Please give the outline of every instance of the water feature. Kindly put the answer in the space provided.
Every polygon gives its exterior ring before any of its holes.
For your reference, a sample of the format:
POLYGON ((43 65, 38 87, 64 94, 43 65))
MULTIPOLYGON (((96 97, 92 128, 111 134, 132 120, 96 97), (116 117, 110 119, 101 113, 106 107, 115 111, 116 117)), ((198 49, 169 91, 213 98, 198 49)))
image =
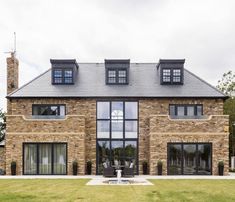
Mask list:
POLYGON ((117 183, 120 184, 121 182, 121 174, 122 170, 118 170, 120 169, 116 170, 117 174, 117 183))

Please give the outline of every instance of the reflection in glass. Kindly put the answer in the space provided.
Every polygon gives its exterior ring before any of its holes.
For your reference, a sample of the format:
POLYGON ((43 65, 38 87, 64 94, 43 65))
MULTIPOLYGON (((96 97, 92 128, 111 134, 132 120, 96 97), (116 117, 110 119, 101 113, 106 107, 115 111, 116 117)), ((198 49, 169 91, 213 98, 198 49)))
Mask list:
POLYGON ((97 105, 97 118, 100 119, 109 119, 110 117, 110 103, 108 102, 98 102, 97 105))
POLYGON ((170 109, 169 112, 171 116, 175 116, 176 115, 175 110, 175 106, 174 105, 170 105, 170 109))
POLYGON ((178 106, 177 108, 177 112, 178 114, 176 115, 181 116, 185 116, 184 111, 185 107, 184 109, 184 106, 178 106))
POLYGON ((112 133, 111 131, 112 138, 123 138, 123 121, 121 120, 112 120, 112 133))
POLYGON ((112 102, 112 109, 111 116, 112 116, 111 118, 116 120, 120 120, 123 119, 123 102, 112 102))
POLYGON ((125 124, 125 137, 128 138, 137 138, 137 121, 126 121, 125 124))
POLYGON ((97 161, 98 165, 98 173, 101 174, 103 173, 103 165, 105 162, 108 167, 111 166, 110 159, 109 161, 110 157, 110 145, 109 141, 98 141, 97 144, 98 149, 97 153, 98 152, 97 156, 98 158, 97 157, 98 163, 97 161))
POLYGON ((181 145, 179 144, 171 144, 173 145, 169 145, 169 152, 168 167, 169 165, 168 170, 168 174, 171 175, 180 175, 181 173, 181 164, 182 156, 181 145))
POLYGON ((37 145, 35 144, 25 144, 24 147, 24 174, 37 174, 37 166, 36 168, 37 162, 37 145))
POLYGON ((202 116, 203 114, 202 106, 200 105, 198 105, 197 108, 197 116, 202 116))
POLYGON ((183 171, 185 175, 197 174, 196 173, 196 145, 194 144, 184 144, 183 147, 184 156, 183 163, 183 171))
POLYGON ((97 121, 97 137, 100 138, 109 138, 110 130, 110 121, 97 121))
POLYGON ((132 162, 135 169, 136 174, 137 172, 137 168, 136 164, 137 160, 137 141, 126 141, 125 144, 125 164, 123 164, 127 167, 130 167, 131 165, 132 162))
POLYGON ((128 119, 137 119, 138 117, 137 109, 138 110, 137 102, 125 102, 125 118, 128 119))
POLYGON ((121 165, 123 165, 124 161, 123 143, 123 141, 111 141, 111 152, 112 164, 116 166, 121 165))
POLYGON ((53 148, 54 152, 53 150, 53 156, 54 154, 53 158, 54 162, 53 163, 54 173, 52 174, 66 174, 66 144, 55 144, 53 148))
POLYGON ((52 174, 52 167, 51 150, 52 150, 51 147, 53 145, 49 144, 39 144, 39 174, 52 174))
POLYGON ((194 116, 195 115, 194 112, 195 107, 193 106, 187 106, 187 116, 194 116))
POLYGON ((210 175, 211 173, 211 145, 209 144, 199 144, 198 147, 198 174, 201 175, 210 175))

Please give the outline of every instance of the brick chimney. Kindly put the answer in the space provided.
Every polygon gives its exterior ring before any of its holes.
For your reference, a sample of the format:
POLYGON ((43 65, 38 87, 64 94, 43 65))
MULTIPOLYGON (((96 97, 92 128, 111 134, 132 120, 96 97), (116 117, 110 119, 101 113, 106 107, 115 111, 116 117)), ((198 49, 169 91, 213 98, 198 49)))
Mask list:
POLYGON ((19 78, 18 73, 18 67, 19 63, 17 58, 15 57, 15 53, 12 52, 11 55, 11 57, 9 57, 6 59, 7 63, 7 95, 12 92, 18 88, 18 79, 19 81, 18 76, 19 78))

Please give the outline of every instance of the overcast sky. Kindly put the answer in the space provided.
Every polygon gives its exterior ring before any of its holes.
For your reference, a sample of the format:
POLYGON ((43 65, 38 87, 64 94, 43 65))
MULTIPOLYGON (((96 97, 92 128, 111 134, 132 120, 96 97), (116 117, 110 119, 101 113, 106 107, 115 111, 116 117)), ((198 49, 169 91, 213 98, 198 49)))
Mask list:
POLYGON ((104 58, 130 58, 132 62, 157 62, 159 58, 166 59, 186 58, 185 67, 210 83, 215 86, 223 73, 229 70, 235 70, 235 0, 229 0, 124 0, 50 0, 0 0, 0 104, 0 108, 6 108, 6 58, 8 54, 3 53, 13 49, 13 33, 16 32, 17 38, 17 56, 19 60, 20 86, 32 79, 39 74, 50 68, 49 58, 75 58, 79 62, 103 62, 104 58))

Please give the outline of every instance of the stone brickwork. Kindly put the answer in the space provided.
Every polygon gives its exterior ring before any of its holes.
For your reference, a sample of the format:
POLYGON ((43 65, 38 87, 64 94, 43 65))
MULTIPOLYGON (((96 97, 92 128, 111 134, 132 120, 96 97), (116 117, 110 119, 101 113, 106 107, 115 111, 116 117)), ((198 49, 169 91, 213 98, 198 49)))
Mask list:
MULTIPOLYGON (((51 99, 53 98, 43 99, 25 99, 11 99, 8 103, 11 110, 8 111, 7 124, 6 147, 6 160, 7 174, 9 174, 10 163, 13 159, 17 161, 17 173, 22 175, 22 142, 68 142, 68 174, 71 174, 71 164, 74 159, 78 159, 79 163, 79 174, 84 174, 85 170, 85 161, 92 160, 92 173, 95 174, 96 168, 96 99, 63 98, 51 99), (66 114, 68 115, 65 120, 29 120, 32 113, 32 104, 66 104, 66 114)), ((175 123, 167 118, 169 104, 203 104, 204 115, 223 115, 223 99, 164 99, 139 99, 139 173, 142 174, 142 161, 147 160, 150 164, 150 173, 155 175, 155 166, 157 161, 161 156, 161 160, 166 161, 166 145, 167 141, 204 141, 213 143, 213 158, 214 160, 213 165, 220 159, 224 159, 226 165, 225 169, 227 169, 227 161, 228 155, 227 151, 228 143, 228 135, 224 130, 227 125, 227 118, 220 116, 216 117, 212 116, 211 120, 196 120, 185 123, 179 120, 175 123), (160 121, 154 116, 162 115, 160 121), (173 127, 177 127, 177 133, 172 131, 173 127), (161 144, 160 151, 155 149, 161 144), (162 151, 161 155, 157 152, 162 151), (219 145, 214 147, 215 144, 219 145)), ((213 166, 213 175, 216 174, 215 170, 213 166)))
POLYGON ((213 176, 218 174, 218 170, 217 165, 220 160, 224 162, 225 175, 228 175, 229 163, 228 154, 229 156, 229 144, 228 140, 229 136, 227 129, 228 123, 228 116, 213 116, 206 120, 170 120, 168 116, 163 116, 154 116, 150 118, 150 153, 149 157, 150 161, 150 174, 154 175, 156 172, 157 161, 160 160, 163 162, 163 173, 167 175, 167 143, 198 143, 212 143, 212 157, 213 163, 212 172, 213 176))
POLYGON ((93 99, 73 99, 15 99, 11 100, 11 110, 7 117, 7 127, 6 146, 7 174, 9 174, 9 164, 12 160, 16 160, 18 163, 17 168, 20 175, 22 172, 22 142, 55 142, 53 141, 62 142, 68 140, 68 158, 69 174, 71 174, 71 162, 76 159, 79 161, 79 174, 84 174, 86 161, 91 160, 92 162, 92 173, 95 174, 96 168, 96 101, 93 99), (32 104, 66 104, 66 113, 67 115, 65 120, 39 120, 31 119, 32 111, 32 104))
MULTIPOLYGON (((175 126, 168 122, 170 121, 166 115, 169 114, 169 104, 203 104, 203 112, 205 116, 216 115, 223 115, 223 99, 185 99, 174 98, 170 99, 166 98, 158 99, 140 99, 139 102, 139 173, 141 174, 143 173, 142 166, 143 161, 147 161, 151 165, 150 170, 150 174, 155 174, 156 164, 158 159, 151 159, 150 155, 151 151, 154 152, 157 146, 161 143, 162 139, 152 140, 151 141, 150 134, 151 133, 157 132, 162 130, 166 131, 168 130, 175 129, 175 126), (163 116, 161 121, 157 122, 153 127, 156 127, 150 131, 150 118, 157 115, 165 115, 165 117, 163 116), (155 145, 150 146, 150 142, 155 145)), ((225 119, 222 117, 213 117, 213 119, 208 121, 203 122, 200 120, 196 120, 191 122, 191 126, 187 131, 194 130, 196 138, 197 136, 196 132, 200 128, 200 124, 208 125, 208 127, 205 127, 202 133, 205 137, 209 137, 206 141, 213 141, 213 137, 211 140, 208 131, 212 134, 218 132, 214 128, 216 124, 221 124, 219 128, 221 131, 224 129, 223 124, 227 127, 227 116, 225 119), (222 120, 222 123, 219 121, 222 120)), ((176 122, 179 136, 187 129, 190 122, 185 123, 177 119, 178 122, 176 122)), ((228 137, 224 141, 225 148, 228 141, 228 137)), ((224 153, 224 158, 228 158, 228 153, 224 153)), ((166 161, 166 158, 162 158, 163 161, 166 161)), ((166 144, 164 147, 166 151, 166 144)), ((166 152, 163 154, 167 155, 166 152)), ((194 136, 193 134, 190 135, 194 136)), ((184 141, 183 139, 180 140, 184 141)), ((227 135, 224 136, 227 137, 227 135)))
MULTIPOLYGON (((13 53, 11 53, 11 57, 9 57, 6 59, 7 65, 7 94, 9 94, 18 88, 18 83, 19 79, 18 72, 18 67, 19 63, 17 58, 15 58, 15 54, 13 53)), ((11 109, 11 105, 9 103, 9 99, 7 105, 7 109, 10 113, 11 109)))
POLYGON ((5 170, 5 147, 1 146, 0 147, 0 169, 5 170))

